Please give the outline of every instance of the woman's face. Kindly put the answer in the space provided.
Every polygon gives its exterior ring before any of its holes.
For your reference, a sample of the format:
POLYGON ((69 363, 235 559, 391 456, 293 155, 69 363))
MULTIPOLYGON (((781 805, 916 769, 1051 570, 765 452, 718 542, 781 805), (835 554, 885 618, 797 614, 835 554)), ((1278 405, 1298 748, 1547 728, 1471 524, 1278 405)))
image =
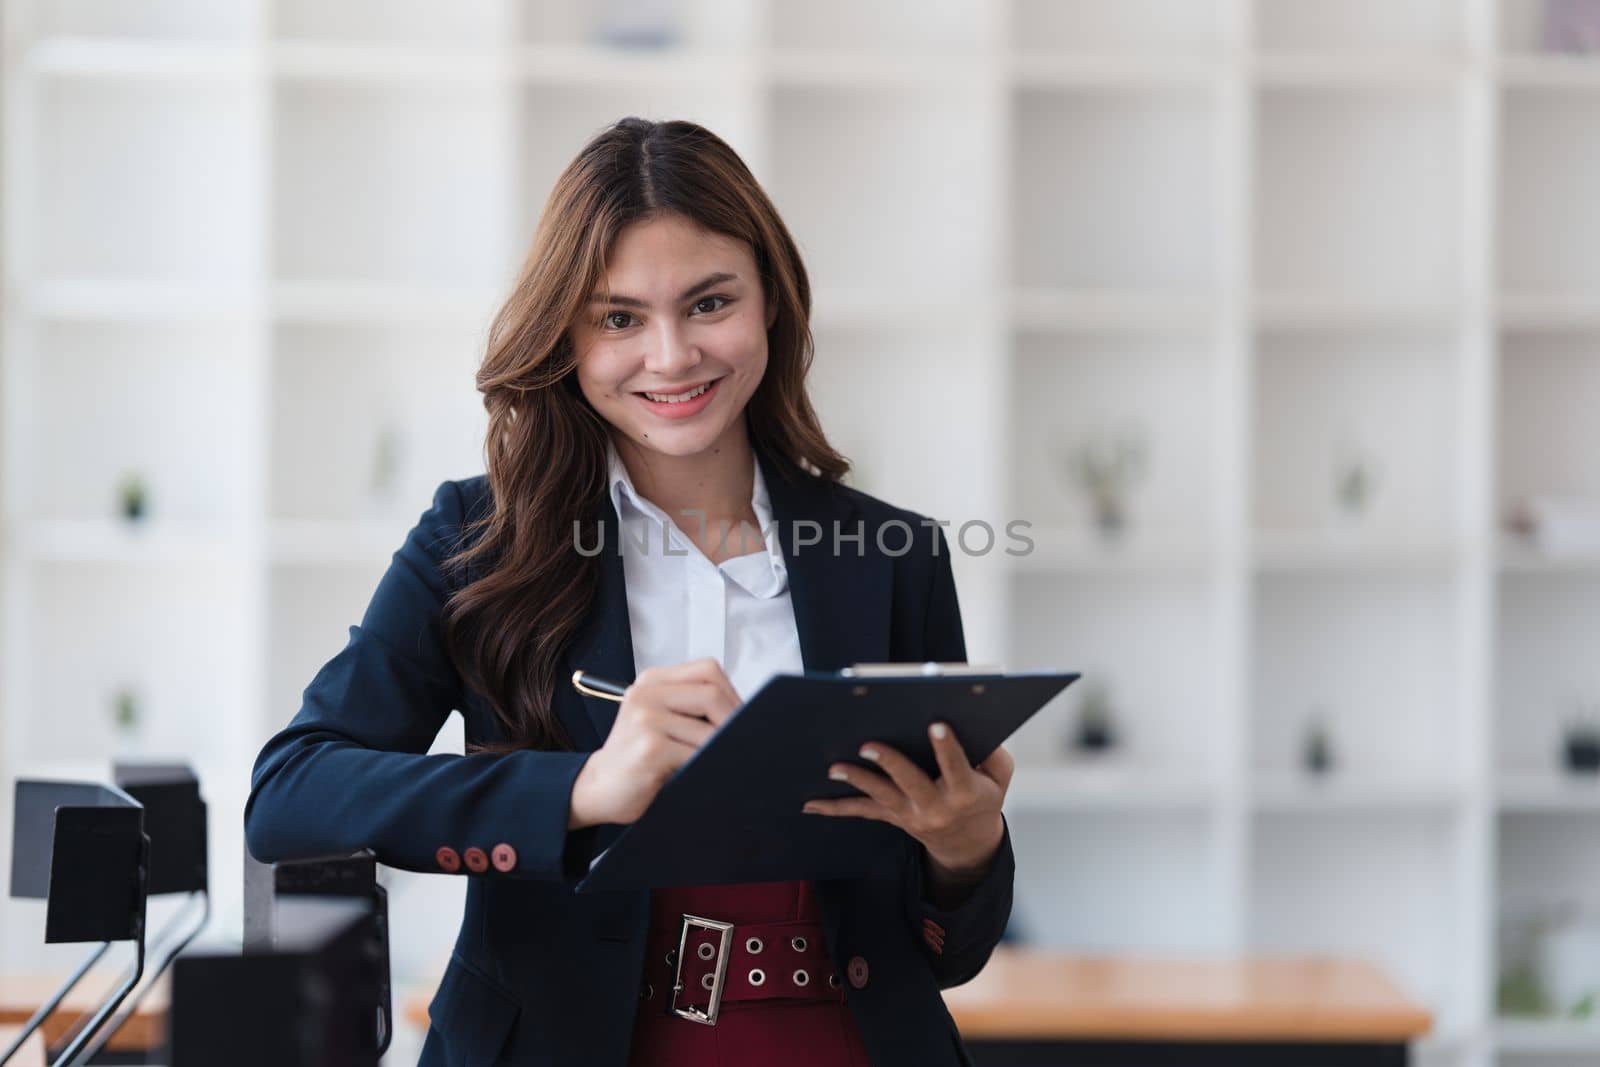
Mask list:
POLYGON ((586 399, 615 429, 641 448, 676 457, 700 454, 743 432, 742 413, 766 369, 768 315, 754 257, 746 243, 704 229, 678 214, 633 223, 620 232, 608 257, 607 271, 571 332, 577 356, 578 383, 586 399))

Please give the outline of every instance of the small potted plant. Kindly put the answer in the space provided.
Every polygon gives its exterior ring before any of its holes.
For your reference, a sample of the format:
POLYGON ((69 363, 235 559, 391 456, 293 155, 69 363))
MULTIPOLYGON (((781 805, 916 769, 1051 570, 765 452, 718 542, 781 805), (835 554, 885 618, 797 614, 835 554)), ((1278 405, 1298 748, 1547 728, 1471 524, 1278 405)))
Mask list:
POLYGON ((125 686, 116 690, 112 698, 111 717, 113 727, 117 737, 119 750, 130 751, 135 748, 141 731, 142 713, 137 695, 133 688, 125 686))
POLYGON ((124 475, 119 489, 121 514, 128 522, 139 522, 146 514, 148 502, 148 486, 138 471, 129 471, 124 475))
POLYGON ((1147 451, 1140 437, 1132 431, 1118 435, 1102 434, 1089 437, 1067 452, 1063 458, 1076 483, 1088 496, 1096 528, 1104 538, 1117 537, 1127 525, 1127 497, 1130 489, 1145 472, 1147 451))

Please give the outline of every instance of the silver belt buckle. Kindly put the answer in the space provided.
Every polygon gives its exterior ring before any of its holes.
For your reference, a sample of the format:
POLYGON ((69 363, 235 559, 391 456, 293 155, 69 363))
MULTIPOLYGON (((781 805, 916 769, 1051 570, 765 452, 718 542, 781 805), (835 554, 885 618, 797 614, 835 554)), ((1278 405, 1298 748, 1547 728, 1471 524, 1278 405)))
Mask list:
POLYGON ((728 962, 728 948, 734 924, 685 914, 683 916, 677 953, 670 1009, 675 1014, 690 1021, 707 1025, 716 1025, 728 962), (678 994, 683 990, 682 975, 688 933, 691 925, 718 931, 721 935, 707 1009, 703 1011, 692 1006, 677 1007, 678 994))

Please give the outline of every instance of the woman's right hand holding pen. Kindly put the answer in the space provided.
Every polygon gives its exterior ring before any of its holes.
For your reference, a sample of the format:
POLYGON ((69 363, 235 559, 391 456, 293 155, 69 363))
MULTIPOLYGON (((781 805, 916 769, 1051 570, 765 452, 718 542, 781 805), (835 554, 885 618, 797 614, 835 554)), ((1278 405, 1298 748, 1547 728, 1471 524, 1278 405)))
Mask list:
POLYGON ((575 779, 570 802, 569 829, 604 823, 627 824, 640 817, 670 777, 742 702, 717 659, 709 657, 674 665, 647 668, 627 687, 604 745, 590 756, 575 779))

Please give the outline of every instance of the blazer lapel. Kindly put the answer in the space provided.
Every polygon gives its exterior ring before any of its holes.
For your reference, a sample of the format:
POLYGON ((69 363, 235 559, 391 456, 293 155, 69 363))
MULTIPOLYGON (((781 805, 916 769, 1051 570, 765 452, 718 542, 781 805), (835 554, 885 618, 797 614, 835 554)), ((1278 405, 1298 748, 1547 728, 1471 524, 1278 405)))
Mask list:
MULTIPOLYGON (((889 616, 892 588, 892 559, 876 551, 876 532, 865 528, 855 504, 824 480, 808 474, 758 443, 754 450, 764 478, 784 560, 804 669, 830 672, 855 662, 887 660, 889 652, 889 616)), ((582 669, 626 684, 636 677, 618 516, 608 494, 590 512, 600 520, 600 573, 593 610, 577 632, 567 654, 567 671, 582 669)), ((562 688, 564 698, 580 705, 595 748, 602 744, 616 718, 617 703, 562 688)))
POLYGON ((884 660, 888 657, 892 561, 876 552, 875 532, 866 530, 855 504, 824 480, 807 474, 758 444, 756 451, 768 492, 787 575, 804 668, 809 671, 833 671, 855 662, 884 660), (860 540, 844 540, 860 533, 860 540))
MULTIPOLYGON (((576 633, 566 656, 567 676, 580 669, 623 684, 631 683, 637 674, 632 643, 618 517, 608 494, 591 510, 591 517, 600 519, 600 574, 593 606, 586 620, 576 633)), ((565 683, 559 688, 565 696, 582 707, 584 720, 592 732, 592 748, 598 748, 609 733, 617 712, 617 703, 606 699, 584 695, 565 683)), ((587 552, 592 546, 586 542, 583 546, 587 552)))

